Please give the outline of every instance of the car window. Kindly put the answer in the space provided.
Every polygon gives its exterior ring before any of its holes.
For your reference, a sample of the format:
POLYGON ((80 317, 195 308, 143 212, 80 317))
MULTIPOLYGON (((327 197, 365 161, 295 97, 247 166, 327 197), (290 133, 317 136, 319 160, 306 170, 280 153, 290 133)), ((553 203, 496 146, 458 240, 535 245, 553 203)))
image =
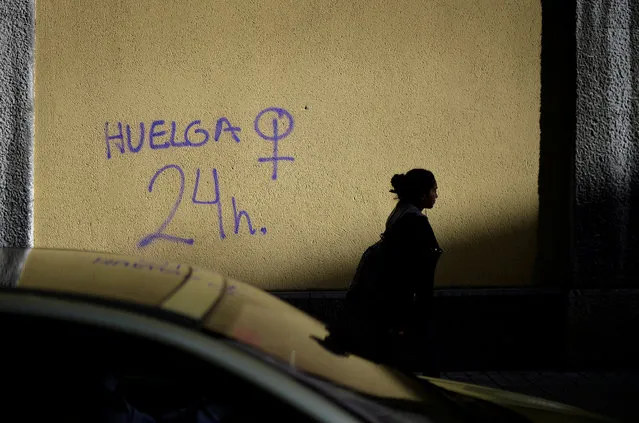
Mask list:
POLYGON ((2 396, 2 403, 15 406, 13 412, 18 413, 14 421, 30 421, 41 417, 47 421, 118 422, 249 422, 270 420, 303 422, 312 420, 264 390, 228 372, 183 351, 149 340, 103 328, 40 317, 29 317, 0 313, 0 330, 3 335, 3 347, 0 353, 5 369, 2 379, 8 394, 2 396))

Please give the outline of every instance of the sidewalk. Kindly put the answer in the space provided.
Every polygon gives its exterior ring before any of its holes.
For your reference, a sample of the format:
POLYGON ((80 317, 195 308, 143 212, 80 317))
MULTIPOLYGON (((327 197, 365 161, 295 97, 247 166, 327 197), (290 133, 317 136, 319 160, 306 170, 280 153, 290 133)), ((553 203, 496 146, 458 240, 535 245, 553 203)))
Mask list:
POLYGON ((579 407, 583 409, 618 419, 623 422, 639 422, 639 370, 628 371, 590 371, 586 372, 526 371, 484 371, 450 372, 442 373, 442 378, 516 392, 559 402, 579 407))

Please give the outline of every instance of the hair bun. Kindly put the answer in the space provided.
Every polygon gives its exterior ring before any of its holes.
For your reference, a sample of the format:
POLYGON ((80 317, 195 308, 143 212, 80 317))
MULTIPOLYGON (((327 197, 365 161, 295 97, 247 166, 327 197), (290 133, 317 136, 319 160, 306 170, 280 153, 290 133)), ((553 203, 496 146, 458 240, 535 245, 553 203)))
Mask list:
POLYGON ((389 191, 393 193, 397 193, 401 192, 405 184, 406 176, 405 174, 395 174, 391 179, 391 184, 393 187, 393 189, 389 191))

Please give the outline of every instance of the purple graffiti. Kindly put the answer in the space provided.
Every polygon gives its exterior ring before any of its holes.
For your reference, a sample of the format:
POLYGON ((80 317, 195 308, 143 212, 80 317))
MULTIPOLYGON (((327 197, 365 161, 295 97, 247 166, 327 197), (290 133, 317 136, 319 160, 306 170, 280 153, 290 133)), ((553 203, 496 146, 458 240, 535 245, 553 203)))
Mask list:
POLYGON ((110 141, 115 140, 120 140, 120 142, 116 142, 115 145, 119 150, 121 154, 125 154, 125 149, 123 133, 122 128, 122 123, 120 122, 117 123, 119 133, 116 135, 109 135, 109 124, 107 121, 105 125, 105 129, 106 149, 107 159, 111 159, 111 145, 110 141))
POLYGON ((147 246, 151 243, 159 239, 183 244, 192 245, 195 241, 191 238, 186 238, 165 234, 164 231, 173 218, 181 202, 183 196, 185 183, 185 176, 183 170, 178 165, 170 164, 163 167, 156 172, 151 179, 147 191, 152 192, 155 181, 159 175, 171 168, 177 170, 180 176, 180 185, 178 197, 174 205, 167 218, 155 232, 142 238, 138 243, 138 248, 143 248, 147 246))
POLYGON ((238 234, 242 216, 243 218, 244 216, 248 224, 249 234, 254 235, 256 231, 253 227, 249 214, 244 210, 240 210, 238 214, 235 197, 232 197, 232 204, 235 224, 234 229, 234 234, 238 234))
POLYGON ((217 143, 221 135, 222 131, 230 132, 233 139, 238 143, 240 142, 239 136, 236 133, 241 131, 241 127, 233 127, 230 122, 226 117, 223 117, 218 120, 216 124, 216 130, 214 139, 217 143), (227 128, 223 128, 224 124, 226 124, 227 128))
MULTIPOLYGON (((194 133, 204 136, 202 140, 198 142, 193 142, 190 140, 189 133, 190 129, 196 125, 198 126, 202 123, 199 119, 190 123, 186 128, 184 134, 184 141, 183 146, 199 147, 204 145, 208 142, 209 138, 209 133, 206 129, 198 128, 194 130, 194 133)), ((173 136, 171 139, 173 143, 173 136)))
POLYGON ((294 121, 292 115, 285 109, 274 107, 262 110, 256 117, 254 123, 254 128, 257 134, 262 138, 273 143, 273 155, 269 157, 258 158, 258 162, 262 163, 267 162, 273 162, 272 180, 277 180, 278 172, 278 163, 281 161, 294 161, 294 158, 289 156, 279 156, 279 141, 290 135, 294 126, 294 121), (264 132, 260 127, 260 122, 272 127, 272 135, 264 132), (286 130, 282 133, 279 132, 279 124, 280 120, 287 121, 286 130), (277 117, 271 117, 274 112, 277 117), (268 114, 271 116, 269 120, 268 114))
MULTIPOLYGON (((153 120, 147 132, 144 122, 139 123, 139 133, 137 137, 134 129, 135 125, 125 124, 118 122, 114 124, 105 123, 105 130, 106 153, 107 159, 111 159, 117 150, 120 154, 131 153, 139 153, 147 141, 149 149, 160 150, 171 148, 190 147, 200 147, 207 144, 211 136, 211 132, 203 127, 200 120, 193 120, 185 127, 184 131, 178 130, 178 125, 175 121, 153 120), (135 146, 133 141, 134 137, 139 140, 135 146), (124 128, 126 128, 126 143, 125 141, 124 128), (112 130, 115 124, 117 131, 112 130)), ((241 142, 238 134, 242 129, 238 126, 233 126, 228 118, 222 117, 215 122, 214 141, 218 142, 224 133, 229 133, 231 138, 237 143, 241 142)))
MULTIPOLYGON (((187 147, 195 148, 207 145, 211 140, 216 144, 224 137, 238 145, 243 129, 233 124, 229 118, 224 116, 203 125, 201 120, 186 121, 181 124, 173 120, 156 119, 143 122, 128 123, 121 121, 105 121, 104 136, 107 160, 120 155, 136 154, 145 149, 164 154, 163 150, 187 147)), ((201 168, 196 168, 191 204, 215 206, 217 225, 220 239, 224 240, 228 235, 225 231, 223 216, 226 207, 232 207, 233 219, 233 234, 247 233, 253 236, 257 234, 266 235, 268 232, 266 227, 255 224, 248 211, 239 206, 240 202, 236 196, 230 195, 231 203, 227 206, 226 200, 222 200, 219 174, 216 168, 211 169, 211 179, 203 182, 201 168), (205 186, 200 186, 201 181, 205 186)), ((255 133, 262 139, 273 144, 272 154, 268 157, 258 157, 258 163, 272 163, 271 180, 277 180, 280 173, 280 161, 292 162, 297 160, 290 156, 280 155, 280 141, 292 134, 295 124, 292 114, 284 108, 276 107, 262 109, 256 116, 253 123, 255 133)), ((178 164, 168 164, 155 172, 149 181, 148 192, 152 193, 156 182, 160 175, 173 169, 179 174, 179 186, 173 186, 177 191, 177 196, 167 216, 155 231, 141 238, 137 243, 138 248, 144 248, 159 240, 182 245, 194 245, 194 239, 170 234, 168 228, 182 204, 186 182, 185 171, 178 164)), ((228 219, 232 210, 227 210, 228 219)), ((130 266, 137 268, 138 264, 130 266)))
MULTIPOLYGON (((180 177, 180 184, 177 198, 175 203, 168 216, 156 231, 142 238, 138 243, 138 248, 143 248, 157 240, 163 240, 181 244, 194 245, 194 238, 187 238, 170 235, 165 233, 167 227, 174 217, 176 212, 182 201, 185 185, 185 176, 184 172, 180 166, 174 164, 170 164, 163 167, 156 172, 151 179, 148 188, 149 192, 152 192, 156 180, 160 174, 171 169, 177 170, 180 177)), ((224 240, 227 236, 224 229, 223 220, 223 211, 219 177, 217 169, 213 168, 211 172, 213 185, 213 200, 205 200, 199 199, 200 189, 201 171, 198 167, 196 170, 195 181, 191 200, 193 204, 200 205, 215 205, 217 210, 217 214, 219 233, 220 239, 224 240)), ((247 221, 248 229, 250 235, 255 235, 257 231, 254 227, 248 212, 245 210, 238 210, 236 196, 231 196, 234 219, 234 234, 239 234, 242 218, 247 221)), ((267 231, 266 227, 261 227, 260 231, 262 235, 266 235, 267 231)))
POLYGON ((200 176, 200 170, 201 169, 197 168, 196 173, 196 177, 194 189, 192 197, 192 201, 194 204, 215 205, 217 206, 218 221, 219 229, 219 234, 221 239, 225 239, 226 236, 223 225, 222 208, 219 185, 217 169, 213 168, 212 171, 212 175, 214 187, 214 199, 210 201, 205 201, 197 200, 197 193, 199 188, 200 176))
POLYGON ((160 127, 160 126, 164 125, 165 121, 163 120, 155 120, 151 125, 149 137, 149 143, 151 149, 165 149, 170 147, 169 141, 165 141, 164 143, 158 144, 154 143, 154 139, 164 136, 168 131, 162 130, 156 131, 156 127, 160 127))
POLYGON ((144 138, 145 132, 145 128, 144 123, 140 123, 140 133, 139 142, 137 146, 133 147, 132 143, 131 128, 129 124, 126 125, 127 139, 127 144, 130 152, 136 153, 140 151, 143 145, 144 138))

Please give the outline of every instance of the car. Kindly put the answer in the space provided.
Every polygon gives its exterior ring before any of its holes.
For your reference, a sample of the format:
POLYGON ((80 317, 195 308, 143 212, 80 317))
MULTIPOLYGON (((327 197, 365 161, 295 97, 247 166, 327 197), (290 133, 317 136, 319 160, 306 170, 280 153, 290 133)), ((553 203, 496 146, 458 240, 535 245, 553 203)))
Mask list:
POLYGON ((326 325, 265 291, 201 267, 98 252, 32 248, 0 248, 0 324, 4 340, 0 355, 4 368, 3 420, 170 422, 249 422, 269 420, 307 422, 598 422, 610 420, 574 407, 513 393, 434 378, 420 377, 346 353, 337 353, 317 342, 329 336, 326 325), (21 416, 8 419, 14 412, 21 416))

